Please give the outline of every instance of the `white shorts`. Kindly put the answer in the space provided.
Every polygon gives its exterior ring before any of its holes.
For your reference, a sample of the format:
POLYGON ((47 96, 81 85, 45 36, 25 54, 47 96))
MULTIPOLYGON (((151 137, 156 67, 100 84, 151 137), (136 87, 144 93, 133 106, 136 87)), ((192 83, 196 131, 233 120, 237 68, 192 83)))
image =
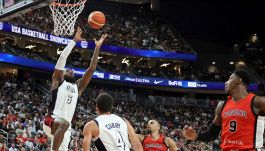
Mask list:
MULTIPOLYGON (((64 139, 63 139, 62 143, 59 148, 59 151, 68 151, 68 147, 71 139, 71 123, 69 127, 67 130, 64 135, 64 139)), ((45 125, 44 123, 43 125, 43 130, 48 137, 52 139, 51 142, 52 142, 51 146, 52 148, 53 143, 53 139, 54 137, 51 133, 51 129, 50 127, 45 125)))

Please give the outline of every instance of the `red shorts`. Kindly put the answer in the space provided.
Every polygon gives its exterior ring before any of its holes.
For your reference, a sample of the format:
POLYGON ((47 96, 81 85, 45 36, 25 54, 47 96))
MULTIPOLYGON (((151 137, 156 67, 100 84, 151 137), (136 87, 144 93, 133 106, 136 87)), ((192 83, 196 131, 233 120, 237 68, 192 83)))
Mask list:
POLYGON ((48 115, 44 117, 44 124, 47 126, 51 128, 53 123, 54 119, 51 115, 48 115))

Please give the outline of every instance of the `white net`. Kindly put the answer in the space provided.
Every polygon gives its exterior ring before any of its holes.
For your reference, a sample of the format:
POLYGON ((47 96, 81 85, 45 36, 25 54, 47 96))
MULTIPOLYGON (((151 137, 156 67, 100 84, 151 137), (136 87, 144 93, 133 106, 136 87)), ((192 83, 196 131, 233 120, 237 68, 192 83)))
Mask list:
POLYGON ((57 0, 57 2, 53 2, 50 4, 50 8, 52 12, 54 24, 54 34, 58 36, 61 35, 69 36, 73 35, 75 30, 74 27, 76 21, 78 16, 82 11, 84 9, 84 5, 86 1, 87 0, 57 0))

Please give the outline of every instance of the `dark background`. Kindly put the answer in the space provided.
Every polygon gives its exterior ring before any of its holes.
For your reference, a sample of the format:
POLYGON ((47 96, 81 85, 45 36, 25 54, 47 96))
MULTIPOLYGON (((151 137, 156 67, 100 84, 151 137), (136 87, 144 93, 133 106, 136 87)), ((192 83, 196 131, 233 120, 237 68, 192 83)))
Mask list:
POLYGON ((262 0, 231 1, 224 1, 218 0, 214 1, 198 0, 160 0, 160 13, 163 18, 174 24, 176 28, 188 42, 193 43, 195 39, 197 40, 219 44, 229 48, 240 41, 247 40, 252 35, 256 33, 262 43, 264 43, 265 31, 265 6, 262 0))

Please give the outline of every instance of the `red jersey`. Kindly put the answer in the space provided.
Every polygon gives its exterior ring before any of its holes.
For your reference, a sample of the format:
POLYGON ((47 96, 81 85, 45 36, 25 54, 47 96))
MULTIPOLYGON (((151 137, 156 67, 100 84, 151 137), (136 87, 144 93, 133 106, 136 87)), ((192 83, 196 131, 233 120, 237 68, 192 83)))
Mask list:
POLYGON ((20 143, 25 143, 27 140, 27 138, 25 138, 21 135, 18 135, 16 138, 16 142, 18 143, 22 142, 20 143))
POLYGON ((143 145, 143 147, 144 151, 167 151, 168 149, 168 148, 165 142, 164 141, 165 137, 164 135, 160 135, 160 136, 157 140, 153 140, 150 134, 146 135, 142 143, 143 145))
POLYGON ((47 137, 42 137, 38 138, 38 141, 42 144, 43 144, 47 143, 48 139, 47 137))
POLYGON ((5 144, 4 143, 0 143, 0 151, 5 151, 5 144))
POLYGON ((249 151, 257 149, 262 147, 263 145, 264 122, 264 117, 258 116, 254 113, 253 108, 253 101, 256 95, 249 93, 245 98, 240 100, 236 102, 231 99, 233 98, 229 96, 227 100, 224 104, 221 114, 222 123, 221 144, 221 148, 225 151, 249 151))

